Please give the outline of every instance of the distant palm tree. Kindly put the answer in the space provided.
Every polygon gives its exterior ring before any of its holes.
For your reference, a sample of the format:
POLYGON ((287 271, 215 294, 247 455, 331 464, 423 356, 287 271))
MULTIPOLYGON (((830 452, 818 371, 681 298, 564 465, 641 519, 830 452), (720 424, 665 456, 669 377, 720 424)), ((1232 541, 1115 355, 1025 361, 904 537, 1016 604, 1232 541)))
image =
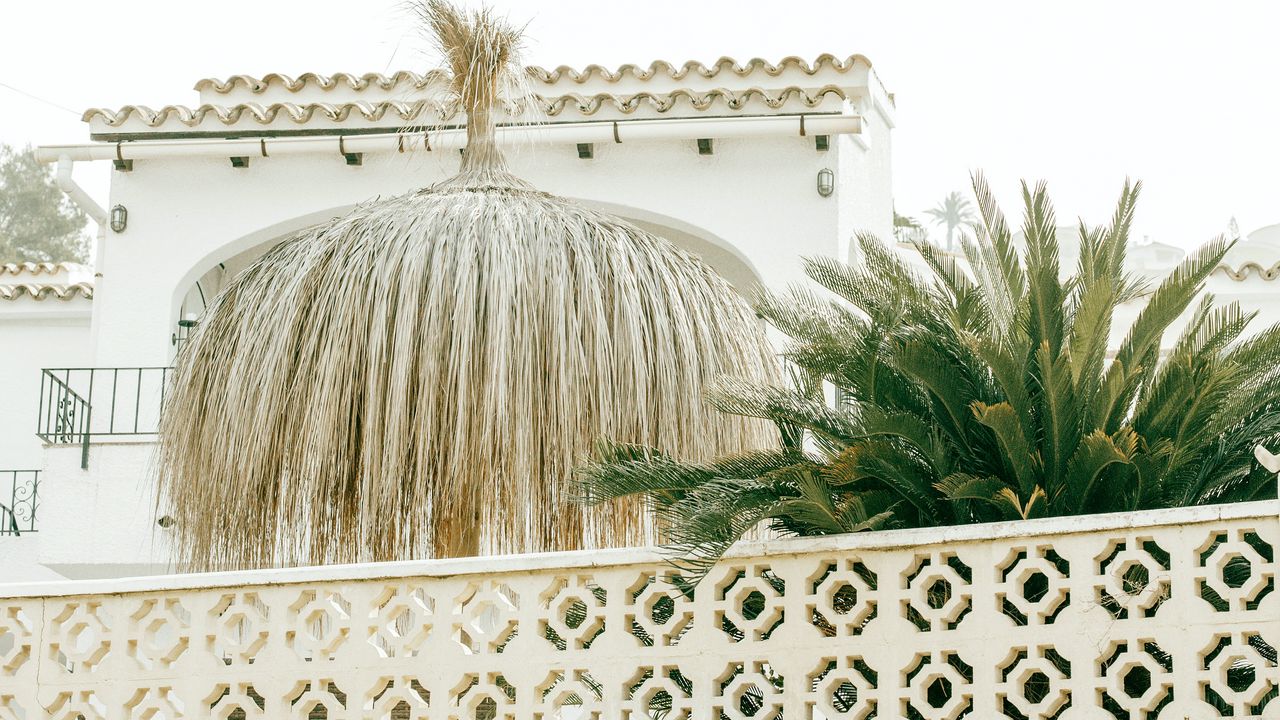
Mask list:
POLYGON ((945 226, 947 231, 947 250, 955 249, 955 230, 961 226, 975 223, 975 216, 972 206, 967 199, 958 192, 951 192, 937 207, 925 211, 925 213, 934 219, 934 224, 945 226))
POLYGON ((895 209, 894 214, 894 236, 897 241, 901 243, 911 243, 918 239, 927 239, 927 231, 921 223, 915 218, 898 214, 895 209))

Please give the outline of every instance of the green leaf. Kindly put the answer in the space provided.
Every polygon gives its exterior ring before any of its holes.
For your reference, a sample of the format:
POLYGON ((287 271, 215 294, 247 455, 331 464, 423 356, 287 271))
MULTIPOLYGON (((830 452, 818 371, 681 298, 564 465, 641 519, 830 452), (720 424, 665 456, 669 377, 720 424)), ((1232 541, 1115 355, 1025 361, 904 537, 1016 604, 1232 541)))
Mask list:
POLYGON ((1117 463, 1128 464, 1130 456, 1134 450, 1135 435, 1130 431, 1122 431, 1122 444, 1118 445, 1114 438, 1097 429, 1083 438, 1067 465, 1067 469, 1061 482, 1050 485, 1049 494, 1050 502, 1061 495, 1064 508, 1084 508, 1096 507, 1089 502, 1095 487, 1110 467, 1117 463))
POLYGON ((965 473, 953 473, 937 483, 935 487, 949 500, 973 500, 992 501, 995 495, 1007 487, 1003 481, 993 477, 980 477, 965 473))
POLYGON ((1220 236, 1197 250, 1170 273, 1154 292, 1138 316, 1119 348, 1108 374, 1128 373, 1125 382, 1113 381, 1109 376, 1104 384, 1109 394, 1103 396, 1098 408, 1104 419, 1096 425, 1112 432, 1117 429, 1135 394, 1154 375, 1160 340, 1169 327, 1186 308, 1203 287, 1203 283, 1232 245, 1220 236))
POLYGON ((1022 187, 1026 213, 1023 230, 1027 243, 1026 269, 1030 309, 1028 333, 1033 348, 1047 343, 1050 353, 1057 354, 1062 346, 1064 327, 1064 293, 1059 278, 1059 250, 1054 212, 1048 198, 1046 186, 1040 182, 1033 191, 1023 182, 1022 187))
POLYGON ((979 423, 992 429, 996 436, 1004 455, 1004 463, 1012 472, 1014 483, 1022 497, 1029 497, 1033 489, 1040 481, 1037 459, 1028 439, 1024 434, 1018 418, 1012 406, 1007 403, 989 405, 976 401, 971 408, 979 423))
POLYGON ((1042 425, 1041 452, 1045 477, 1059 476, 1065 472, 1068 459, 1074 452, 1079 441, 1078 406, 1070 376, 1069 361, 1065 358, 1052 356, 1048 341, 1043 341, 1036 353, 1036 368, 1039 387, 1039 415, 1042 425))
POLYGON ((971 417, 968 407, 972 397, 972 389, 963 373, 931 343, 921 342, 905 342, 898 349, 894 357, 895 366, 926 389, 944 412, 940 414, 939 425, 952 439, 955 444, 962 446, 968 444, 967 421, 971 417))
POLYGON ((994 331, 998 334, 1003 334, 1013 327, 1014 309, 1022 303, 1026 290, 1026 277, 1014 248, 1009 227, 982 173, 975 173, 972 177, 973 188, 984 223, 987 242, 983 244, 979 262, 975 262, 975 253, 966 252, 972 266, 977 267, 981 265, 985 270, 982 286, 990 289, 988 304, 992 309, 994 331))
POLYGON ((903 500, 915 510, 919 518, 926 524, 937 523, 939 514, 938 499, 932 491, 936 476, 930 466, 920 458, 892 442, 881 439, 874 439, 854 444, 833 459, 823 470, 823 477, 834 487, 846 487, 872 481, 903 500))

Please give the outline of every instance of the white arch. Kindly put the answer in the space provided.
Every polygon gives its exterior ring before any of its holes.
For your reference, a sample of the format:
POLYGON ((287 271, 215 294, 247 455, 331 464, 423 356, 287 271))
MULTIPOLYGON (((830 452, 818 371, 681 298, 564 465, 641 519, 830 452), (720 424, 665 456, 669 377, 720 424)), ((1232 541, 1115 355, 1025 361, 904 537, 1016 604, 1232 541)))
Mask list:
POLYGON ((270 244, 294 232, 346 214, 356 207, 354 203, 312 212, 270 225, 219 246, 192 265, 175 285, 171 302, 171 324, 176 321, 180 306, 194 284, 214 267, 251 249, 270 244))
MULTIPOLYGON (((702 228, 677 218, 635 207, 602 201, 574 198, 575 203, 615 215, 632 222, 644 229, 666 238, 683 249, 700 257, 729 281, 741 293, 748 293, 763 285, 761 274, 752 262, 733 244, 702 228)), ((221 245, 201 258, 189 268, 174 287, 171 305, 171 324, 176 321, 181 305, 194 284, 216 266, 255 248, 268 246, 297 231, 346 214, 357 206, 353 203, 312 212, 270 225, 221 245)))
POLYGON ((747 293, 763 285, 762 277, 755 264, 732 243, 698 226, 675 217, 646 210, 641 208, 604 201, 573 198, 575 202, 631 221, 645 229, 667 238, 680 247, 702 258, 731 282, 740 293, 747 293))

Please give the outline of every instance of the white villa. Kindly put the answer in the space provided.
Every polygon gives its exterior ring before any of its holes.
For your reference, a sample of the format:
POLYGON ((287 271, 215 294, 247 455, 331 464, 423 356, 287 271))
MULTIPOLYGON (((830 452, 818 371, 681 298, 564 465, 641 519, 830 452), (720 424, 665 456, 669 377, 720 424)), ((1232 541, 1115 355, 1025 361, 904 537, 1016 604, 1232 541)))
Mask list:
MULTIPOLYGON (((464 135, 427 100, 438 75, 397 74, 208 79, 197 82, 198 105, 87 111, 91 143, 40 148, 102 228, 93 276, 78 268, 10 267, 0 285, 30 288, 75 286, 73 291, 6 290, 0 305, 0 336, 6 346, 31 348, 5 357, 0 381, 12 401, 0 413, 0 469, 41 469, 37 531, 4 541, 0 553, 12 579, 107 577, 165 570, 163 530, 156 527, 145 464, 154 442, 161 383, 188 328, 229 277, 289 233, 346 212, 362 201, 429 185, 456 173, 464 135), (109 207, 97 208, 69 183, 74 163, 114 162, 109 207), (82 442, 48 444, 34 433, 37 417, 45 439, 87 438, 87 457, 82 442)), ((538 70, 546 122, 535 127, 518 124, 501 130, 513 172, 544 189, 621 216, 700 255, 738 288, 779 287, 801 279, 799 258, 808 255, 850 256, 853 234, 862 229, 891 234, 890 157, 894 102, 865 58, 824 56, 812 60, 754 61, 638 67, 538 70)))
MULTIPOLYGON (((643 549, 185 576, 170 574, 165 517, 157 517, 149 465, 169 367, 188 330, 229 278, 284 237, 371 199, 430 185, 456 172, 465 131, 429 100, 437 74, 242 76, 197 81, 192 105, 89 110, 89 141, 38 149, 100 230, 93 268, 64 264, 0 265, 0 719, 217 717, 638 718, 669 706, 672 718, 1063 718, 1217 718, 1209 691, 1241 716, 1280 717, 1275 647, 1280 644, 1277 502, 762 543, 737 548, 694 597, 664 594, 662 555, 643 549), (87 162, 113 163, 110 200, 100 207, 74 183, 74 167, 87 162), (1228 585, 1220 572, 1236 556, 1254 564, 1244 586, 1228 585), (1226 678, 1241 661, 1258 670, 1246 689, 1226 678), (1121 576, 1140 564, 1149 584, 1122 588, 1121 576), (1206 586, 1228 605, 1225 611, 1203 600, 1206 586), (1132 673, 1145 674, 1145 691, 1131 693, 1132 673), (950 589, 940 607, 931 600, 939 582, 950 589)), ((701 256, 741 291, 801 281, 801 257, 826 255, 857 263, 855 232, 893 235, 891 165, 895 102, 865 57, 811 59, 535 69, 544 122, 514 117, 498 131, 514 173, 543 189, 620 216, 701 256)), ((1251 232, 1212 275, 1206 291, 1260 313, 1256 329, 1280 321, 1280 224, 1251 232)), ((1173 246, 1139 243, 1129 251, 1132 270, 1159 279, 1184 256, 1173 246)))

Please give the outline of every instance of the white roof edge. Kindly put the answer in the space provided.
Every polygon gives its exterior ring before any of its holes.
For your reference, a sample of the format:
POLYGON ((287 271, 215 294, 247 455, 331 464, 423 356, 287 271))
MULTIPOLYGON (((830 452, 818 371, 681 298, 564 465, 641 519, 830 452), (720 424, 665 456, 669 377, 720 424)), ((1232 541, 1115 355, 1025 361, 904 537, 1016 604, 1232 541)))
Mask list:
MULTIPOLYGON (((407 152, 453 150, 465 146, 465 129, 358 134, 344 134, 341 128, 335 128, 323 135, 256 137, 232 139, 216 138, 189 138, 42 146, 36 149, 36 159, 41 162, 54 162, 64 155, 73 161, 114 160, 139 160, 183 156, 194 156, 263 158, 294 154, 323 153, 339 157, 345 153, 407 152)), ((724 117, 662 118, 627 120, 599 120, 569 123, 499 126, 497 134, 499 142, 599 143, 622 143, 645 140, 782 136, 855 134, 862 132, 862 116, 828 112, 724 117)))

